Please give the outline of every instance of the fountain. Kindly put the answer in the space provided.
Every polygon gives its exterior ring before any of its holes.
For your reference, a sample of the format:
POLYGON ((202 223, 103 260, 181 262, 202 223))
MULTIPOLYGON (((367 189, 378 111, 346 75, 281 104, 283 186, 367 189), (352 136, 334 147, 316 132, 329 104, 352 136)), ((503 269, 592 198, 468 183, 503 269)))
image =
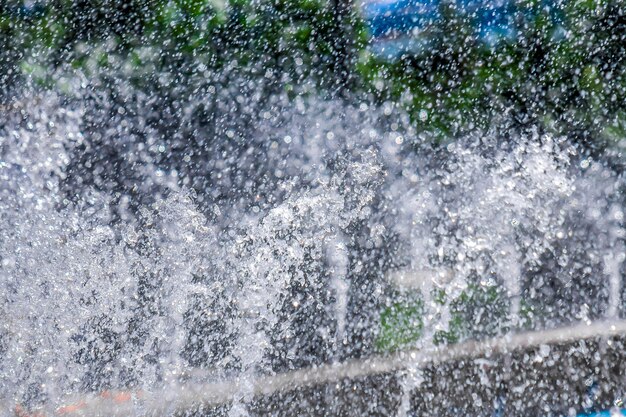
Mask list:
MULTIPOLYGON (((450 144, 441 150, 405 155, 403 145, 416 139, 378 128, 373 113, 344 107, 340 114, 352 114, 348 120, 330 120, 323 110, 333 103, 306 103, 275 130, 259 129, 281 140, 268 147, 289 147, 309 171, 304 181, 285 174, 276 184, 281 197, 268 209, 253 205, 221 223, 208 218, 194 193, 184 187, 169 190, 163 197, 135 212, 105 193, 92 190, 76 204, 67 200, 61 188, 69 162, 68 152, 84 140, 78 128, 89 109, 73 106, 51 113, 56 97, 44 96, 14 111, 18 120, 7 124, 3 133, 2 265, 3 281, 3 401, 58 408, 71 396, 112 389, 151 393, 172 390, 188 381, 216 383, 235 378, 238 388, 226 397, 234 400, 228 415, 245 415, 258 392, 257 377, 355 358, 354 350, 375 353, 360 325, 377 326, 376 320, 358 321, 369 310, 380 308, 363 302, 364 296, 384 307, 398 292, 421 294, 423 332, 405 345, 426 352, 442 342, 501 335, 524 328, 538 329, 619 316, 621 309, 621 266, 623 262, 623 216, 618 198, 622 181, 600 163, 580 155, 567 141, 535 134, 504 144, 489 132, 450 144), (355 287, 363 275, 376 286, 370 295, 355 287), (472 305, 471 300, 483 291, 495 297, 491 303, 472 305)), ((416 370, 405 377, 408 391, 415 389, 416 370)), ((159 178, 162 167, 146 167, 145 175, 159 178)))
POLYGON ((301 90, 275 88, 278 74, 232 64, 215 71, 198 61, 179 83, 174 72, 157 69, 158 53, 147 46, 135 52, 141 69, 107 56, 110 67, 49 68, 54 87, 25 82, 15 87, 2 107, 0 143, 0 416, 121 415, 257 416, 266 415, 558 415, 577 413, 582 403, 622 406, 625 321, 623 279, 626 256, 624 220, 624 176, 607 158, 564 136, 533 125, 512 127, 506 114, 492 126, 436 143, 415 127, 437 110, 426 106, 415 120, 401 102, 375 100, 370 96, 313 94, 306 81, 301 90))

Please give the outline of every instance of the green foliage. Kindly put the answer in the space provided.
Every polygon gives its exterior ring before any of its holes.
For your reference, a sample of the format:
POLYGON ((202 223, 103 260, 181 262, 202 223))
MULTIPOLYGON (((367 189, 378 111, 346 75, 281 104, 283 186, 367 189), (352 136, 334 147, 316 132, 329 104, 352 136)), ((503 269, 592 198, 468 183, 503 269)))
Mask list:
MULTIPOLYGON (((492 337, 507 330, 509 322, 509 301, 500 287, 472 284, 457 297, 451 300, 444 289, 435 289, 431 295, 433 302, 449 309, 450 315, 446 330, 436 332, 433 336, 434 344, 444 344, 455 343, 470 338, 477 338, 492 337)), ((396 297, 399 301, 384 309, 380 316, 380 328, 375 347, 380 351, 387 352, 403 349, 415 344, 423 334, 425 307, 423 301, 406 295, 396 297)), ((532 314, 524 303, 522 309, 522 315, 525 323, 532 319, 532 314)))
POLYGON ((200 64, 207 68, 220 68, 235 63, 241 67, 254 67, 261 76, 270 68, 275 74, 287 75, 280 86, 288 90, 314 78, 318 87, 334 87, 340 82, 354 93, 369 93, 380 101, 391 100, 399 102, 411 113, 418 130, 445 141, 472 130, 491 126, 505 115, 520 126, 543 126, 546 130, 569 134, 590 145, 614 144, 622 131, 626 86, 626 9, 617 0, 557 2, 557 19, 552 17, 541 1, 518 1, 515 22, 519 37, 493 46, 478 41, 473 32, 471 20, 442 1, 442 17, 429 32, 431 47, 421 55, 404 57, 397 62, 382 62, 366 51, 367 31, 354 10, 342 17, 337 3, 318 0, 271 0, 259 2, 243 0, 51 0, 38 12, 16 13, 23 2, 12 0, 0 9, 0 66, 7 86, 18 72, 49 84, 50 71, 39 70, 68 64, 88 71, 97 71, 97 66, 109 61, 90 57, 95 50, 104 55, 117 55, 140 74, 142 66, 183 73, 200 64))
MULTIPOLYGON (((31 70, 34 66, 49 68, 69 66, 92 73, 101 65, 107 66, 107 60, 93 60, 94 52, 118 57, 113 61, 136 68, 141 82, 141 65, 150 64, 157 71, 171 71, 188 76, 193 67, 219 69, 227 66, 252 67, 262 76, 268 68, 277 74, 286 74, 292 85, 312 77, 320 80, 322 85, 333 83, 346 53, 337 53, 340 20, 329 2, 317 0, 276 0, 257 2, 246 0, 54 0, 49 2, 40 16, 16 19, 15 8, 0 9, 0 28, 5 28, 4 40, 10 44, 0 55, 0 65, 24 69, 24 75, 40 77, 31 70), (16 54, 7 54, 8 49, 16 54)), ((349 27, 361 32, 361 23, 348 13, 349 27)), ((345 44, 351 44, 352 34, 347 34, 345 44)), ((47 76, 51 77, 55 71, 47 70, 47 76)))
POLYGON ((453 16, 454 12, 447 11, 447 18, 437 23, 433 47, 418 56, 407 56, 396 62, 380 62, 373 56, 363 56, 358 65, 358 70, 371 91, 381 100, 401 101, 413 116, 419 130, 431 132, 441 139, 463 134, 476 128, 486 129, 505 113, 521 126, 539 126, 602 146, 606 139, 614 138, 614 131, 607 127, 622 111, 626 98, 625 78, 626 10, 620 2, 607 0, 598 2, 579 1, 559 3, 558 19, 550 18, 541 1, 519 2, 516 26, 519 36, 515 39, 492 46, 476 42, 471 32, 471 20, 453 16))
POLYGON ((519 320, 519 326, 524 329, 532 329, 532 328, 536 321, 537 317, 541 312, 537 312, 537 306, 534 306, 528 303, 526 300, 522 299, 520 303, 519 320))
POLYGON ((435 344, 450 343, 456 343, 465 339, 491 337, 496 335, 506 329, 508 318, 509 303, 504 295, 501 288, 497 286, 484 286, 472 284, 455 299, 450 302, 450 320, 448 324, 448 330, 437 332, 433 337, 435 344))
POLYGON ((378 351, 395 351, 409 346, 414 343, 421 337, 423 328, 423 303, 419 300, 412 300, 395 303, 384 309, 380 316, 380 331, 375 343, 378 351))

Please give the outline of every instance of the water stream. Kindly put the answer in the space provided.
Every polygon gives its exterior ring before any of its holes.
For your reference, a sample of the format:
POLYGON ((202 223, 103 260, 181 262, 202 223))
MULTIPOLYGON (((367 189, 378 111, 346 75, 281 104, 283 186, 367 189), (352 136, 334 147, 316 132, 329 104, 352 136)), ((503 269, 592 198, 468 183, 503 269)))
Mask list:
MULTIPOLYGON (((624 244, 623 178, 564 139, 531 130, 505 139, 495 129, 435 147, 423 143, 400 110, 310 98, 259 119, 251 130, 225 127, 216 137, 237 143, 238 159, 226 150, 200 161, 203 170, 195 175, 180 168, 196 157, 191 146, 158 138, 141 146, 123 140, 133 125, 150 116, 137 110, 116 110, 117 131, 104 129, 97 143, 86 139, 95 104, 78 85, 72 100, 50 93, 30 93, 10 108, 0 131, 0 398, 6 416, 15 404, 52 409, 81 394, 112 389, 156 390, 198 377, 204 380, 240 379, 242 388, 227 415, 248 416, 253 377, 382 352, 375 344, 381 330, 380 314, 401 294, 421 300, 422 334, 408 346, 428 348, 438 343, 621 315, 624 244), (471 304, 481 294, 489 294, 487 303, 471 304), (107 187, 108 183, 128 180, 124 187, 107 187), (161 157, 175 151, 182 159, 161 157)), ((421 382, 420 370, 410 368, 404 377, 405 394, 397 415, 408 412, 408 393, 421 382)), ((187 105, 218 99, 207 93, 187 105)))

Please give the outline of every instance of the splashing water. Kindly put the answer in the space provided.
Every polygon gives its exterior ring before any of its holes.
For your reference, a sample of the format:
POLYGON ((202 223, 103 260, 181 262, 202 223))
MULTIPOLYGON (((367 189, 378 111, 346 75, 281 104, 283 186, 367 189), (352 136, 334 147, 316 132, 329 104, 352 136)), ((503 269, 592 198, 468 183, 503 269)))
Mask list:
MULTIPOLYGON (((376 333, 377 315, 393 291, 413 292, 423 299, 424 334, 414 345, 428 348, 443 334, 458 333, 457 338, 482 337, 529 326, 539 327, 620 314, 624 250, 622 179, 600 163, 580 155, 567 141, 537 133, 502 142, 493 132, 469 138, 428 150, 401 120, 389 129, 381 110, 364 111, 333 102, 304 101, 256 127, 248 153, 258 144, 277 165, 259 161, 258 178, 271 174, 266 187, 232 186, 229 197, 207 203, 189 181, 156 181, 164 187, 154 200, 131 208, 124 197, 103 187, 74 185, 78 200, 67 194, 63 184, 74 168, 73 157, 85 147, 82 126, 90 108, 79 99, 73 108, 52 95, 42 95, 13 108, 0 134, 0 229, 3 235, 0 244, 0 397, 4 405, 59 406, 67 396, 113 388, 151 390, 175 385, 201 367, 206 378, 237 377, 242 383, 229 415, 247 415, 253 377, 374 352, 373 342, 362 334, 376 333), (507 310, 497 317, 485 307, 472 310, 473 329, 451 329, 457 300, 480 291, 496 291, 507 310)), ((140 162, 136 171, 153 180, 167 175, 167 167, 140 162)), ((419 384, 421 372, 414 368, 404 378, 407 392, 419 384)), ((220 155, 206 164, 238 169, 220 155)), ((99 165, 92 173, 102 181, 110 179, 99 165)), ((398 413, 409 410, 406 394, 398 413)), ((224 182, 204 193, 225 189, 224 182)), ((252 173, 255 167, 239 167, 252 173)))
POLYGON ((418 162, 407 174, 410 183, 392 197, 401 203, 394 227, 405 243, 409 269, 420 272, 414 276, 421 278, 411 283, 420 287, 425 295, 431 293, 434 286, 440 286, 452 294, 462 292, 472 283, 484 286, 500 285, 511 300, 511 318, 515 320, 520 310, 520 297, 531 304, 548 295, 536 293, 551 279, 553 285, 571 289, 567 299, 543 298, 540 305, 566 320, 580 312, 574 310, 584 304, 590 305, 596 318, 604 314, 614 315, 619 292, 610 290, 605 285, 613 285, 619 278, 618 268, 610 266, 611 260, 622 258, 622 208, 617 197, 621 183, 599 164, 583 160, 587 170, 582 172, 571 162, 576 149, 548 136, 535 136, 511 145, 503 145, 491 138, 481 138, 449 145, 442 166, 433 170, 431 165, 418 162), (585 279, 599 290, 594 294, 582 291, 585 279), (555 302, 570 304, 556 306, 555 302))

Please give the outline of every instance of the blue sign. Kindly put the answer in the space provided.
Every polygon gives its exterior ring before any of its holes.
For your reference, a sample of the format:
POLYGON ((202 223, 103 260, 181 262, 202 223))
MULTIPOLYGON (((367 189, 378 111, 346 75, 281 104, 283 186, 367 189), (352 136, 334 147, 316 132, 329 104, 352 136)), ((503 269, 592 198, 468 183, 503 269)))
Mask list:
MULTIPOLYGON (((366 0, 362 5, 362 12, 371 37, 369 49, 378 57, 387 60, 394 60, 404 55, 420 55, 430 47, 434 46, 440 36, 436 31, 437 23, 442 22, 443 0, 366 0)), ((487 45, 494 45, 502 41, 513 40, 518 36, 514 20, 520 15, 528 17, 534 14, 529 10, 521 10, 514 0, 444 0, 446 7, 456 15, 462 23, 470 26, 477 40, 487 45)), ((558 21, 558 10, 554 7, 555 0, 544 0, 540 4, 543 11, 548 11, 553 21, 558 21)))
POLYGON ((626 409, 619 409, 621 410, 617 410, 613 411, 607 410, 585 414, 578 414, 577 417, 609 417, 618 415, 625 416, 626 416, 626 409))

